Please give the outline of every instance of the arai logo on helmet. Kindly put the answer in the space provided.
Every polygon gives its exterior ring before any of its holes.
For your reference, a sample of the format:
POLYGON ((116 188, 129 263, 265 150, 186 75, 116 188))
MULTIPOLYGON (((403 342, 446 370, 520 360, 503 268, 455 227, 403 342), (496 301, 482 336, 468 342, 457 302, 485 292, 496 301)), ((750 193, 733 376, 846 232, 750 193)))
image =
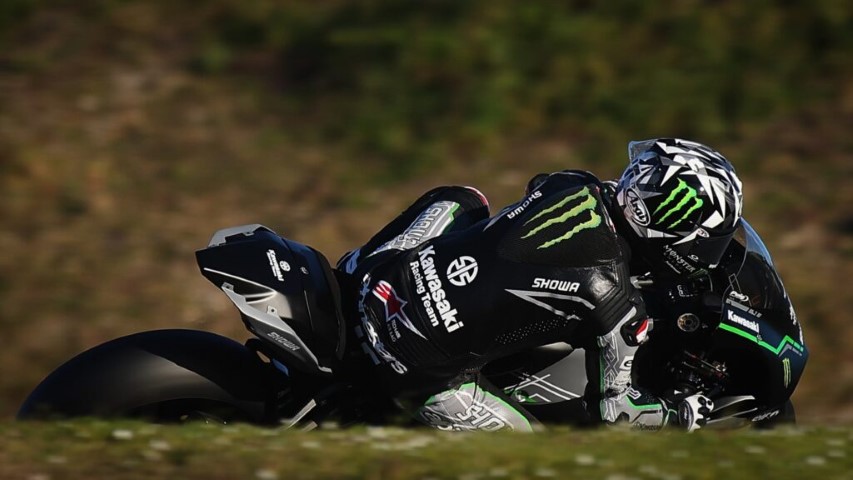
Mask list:
POLYGON ((636 189, 630 188, 625 192, 632 217, 640 226, 648 226, 650 222, 651 217, 645 204, 636 189))

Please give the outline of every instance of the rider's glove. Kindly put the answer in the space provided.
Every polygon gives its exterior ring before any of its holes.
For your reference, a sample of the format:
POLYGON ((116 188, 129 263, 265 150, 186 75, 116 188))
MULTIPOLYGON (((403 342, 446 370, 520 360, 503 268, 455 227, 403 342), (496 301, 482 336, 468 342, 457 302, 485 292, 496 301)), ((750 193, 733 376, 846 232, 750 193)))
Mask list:
POLYGON ((678 410, 678 422, 680 426, 690 432, 705 426, 714 407, 713 401, 709 398, 701 394, 695 394, 685 398, 679 403, 678 410))

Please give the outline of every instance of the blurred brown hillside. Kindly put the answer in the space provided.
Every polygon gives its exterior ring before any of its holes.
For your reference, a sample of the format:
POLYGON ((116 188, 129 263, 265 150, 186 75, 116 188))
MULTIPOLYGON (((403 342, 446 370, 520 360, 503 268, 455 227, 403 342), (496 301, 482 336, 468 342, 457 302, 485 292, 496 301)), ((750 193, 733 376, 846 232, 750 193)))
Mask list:
POLYGON ((331 259, 365 240, 423 190, 446 182, 477 185, 497 208, 519 197, 531 174, 563 168, 587 168, 604 177, 618 176, 624 164, 627 141, 658 136, 686 136, 715 146, 732 160, 746 183, 746 215, 765 238, 797 307, 812 357, 796 398, 803 422, 853 421, 853 187, 853 3, 836 1, 650 2, 490 2, 300 1, 81 1, 6 0, 0 7, 0 334, 0 414, 8 416, 43 375, 75 353, 121 334, 163 327, 205 328, 240 339, 246 336, 232 306, 198 274, 193 255, 217 228, 256 222, 324 251, 331 259))

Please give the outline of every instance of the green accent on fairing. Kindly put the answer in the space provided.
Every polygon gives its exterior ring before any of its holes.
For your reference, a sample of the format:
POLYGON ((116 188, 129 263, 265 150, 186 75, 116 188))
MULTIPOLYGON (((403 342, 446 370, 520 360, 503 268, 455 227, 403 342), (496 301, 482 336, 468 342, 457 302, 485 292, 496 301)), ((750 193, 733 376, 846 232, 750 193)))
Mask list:
POLYGON ((720 329, 737 335, 754 342, 778 356, 786 344, 789 344, 802 353, 804 347, 787 335, 781 340, 778 346, 774 346, 758 338, 757 336, 733 326, 722 322, 719 326, 720 329))
POLYGON ((783 359, 784 382, 785 388, 789 386, 791 382, 791 363, 789 358, 783 359))
POLYGON ((677 188, 673 189, 667 199, 656 208, 653 214, 657 214, 662 209, 671 203, 681 192, 686 190, 686 193, 680 201, 674 206, 667 210, 661 218, 657 220, 656 224, 662 224, 666 218, 678 211, 693 199, 693 205, 677 220, 669 225, 667 228, 673 228, 687 218, 691 213, 699 208, 704 204, 703 199, 699 198, 696 190, 688 185, 681 179, 679 179, 677 188))
POLYGON ((561 236, 546 242, 538 246, 537 249, 548 248, 556 244, 569 239, 581 231, 598 227, 602 223, 602 218, 594 210, 597 205, 597 201, 595 197, 591 195, 588 186, 573 194, 568 196, 552 206, 543 210, 524 223, 525 226, 545 215, 553 212, 563 207, 573 200, 586 196, 586 198, 579 204, 558 216, 550 218, 530 230, 520 238, 524 239, 528 238, 551 226, 564 223, 585 211, 590 211, 590 219, 579 224, 561 236))

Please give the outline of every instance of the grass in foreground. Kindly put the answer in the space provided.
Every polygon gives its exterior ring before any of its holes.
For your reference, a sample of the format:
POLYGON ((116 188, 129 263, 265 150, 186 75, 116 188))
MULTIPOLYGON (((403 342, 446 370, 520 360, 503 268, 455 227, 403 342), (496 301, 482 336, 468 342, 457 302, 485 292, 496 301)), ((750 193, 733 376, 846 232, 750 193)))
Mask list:
POLYGON ((269 430, 242 425, 227 426, 200 424, 165 426, 129 422, 83 421, 47 423, 0 423, 0 479, 180 478, 185 479, 383 479, 559 479, 563 478, 642 479, 792 478, 853 479, 853 428, 796 428, 763 432, 746 430, 732 432, 704 431, 689 435, 679 432, 650 433, 615 430, 581 431, 562 429, 531 435, 509 434, 457 434, 432 431, 376 428, 306 432, 269 430))

